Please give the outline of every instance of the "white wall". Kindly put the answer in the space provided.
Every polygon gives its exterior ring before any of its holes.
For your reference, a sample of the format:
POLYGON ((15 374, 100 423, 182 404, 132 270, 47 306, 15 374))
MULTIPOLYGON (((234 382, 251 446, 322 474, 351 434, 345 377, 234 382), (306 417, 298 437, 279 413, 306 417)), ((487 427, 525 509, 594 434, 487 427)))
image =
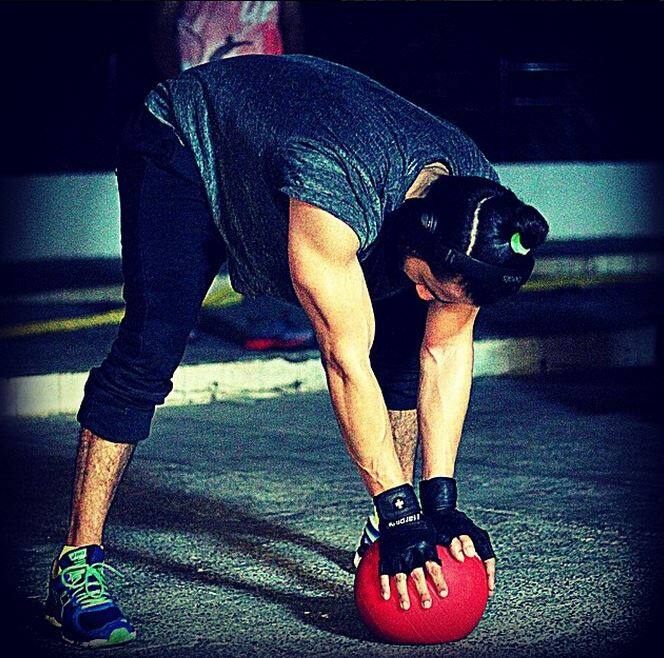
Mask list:
MULTIPOLYGON (((497 167, 503 183, 514 190, 516 194, 539 209, 552 225, 551 239, 571 239, 664 234, 662 215, 662 166, 642 163, 548 163, 544 164, 510 164, 497 167)), ((6 262, 40 259, 95 257, 120 257, 117 189, 115 177, 112 173, 95 174, 37 176, 8 178, 2 181, 3 210, 2 225, 6 232, 0 252, 0 259, 6 262)))
POLYGON ((47 259, 94 257, 120 257, 119 220, 119 204, 115 174, 111 173, 56 175, 7 178, 2 181, 3 212, 2 223, 4 236, 0 250, 0 258, 6 262, 47 259))
POLYGON ((642 235, 664 235, 664 197, 662 186, 664 169, 661 165, 637 163, 547 163, 543 164, 511 164, 497 167, 502 183, 512 189, 520 197, 538 208, 551 224, 551 239, 601 238, 619 236, 632 237, 642 235))

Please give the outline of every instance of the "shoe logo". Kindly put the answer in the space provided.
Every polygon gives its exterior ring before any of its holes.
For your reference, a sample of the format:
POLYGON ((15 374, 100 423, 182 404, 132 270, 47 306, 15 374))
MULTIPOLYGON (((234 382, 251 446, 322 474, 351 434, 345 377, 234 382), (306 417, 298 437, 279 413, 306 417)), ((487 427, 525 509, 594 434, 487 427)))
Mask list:
POLYGON ((72 562, 78 562, 86 559, 86 549, 79 549, 77 550, 68 552, 66 555, 69 557, 72 562))
POLYGON ((399 510, 403 509, 403 508, 405 505, 405 503, 403 499, 401 498, 396 498, 394 502, 394 506, 399 510))

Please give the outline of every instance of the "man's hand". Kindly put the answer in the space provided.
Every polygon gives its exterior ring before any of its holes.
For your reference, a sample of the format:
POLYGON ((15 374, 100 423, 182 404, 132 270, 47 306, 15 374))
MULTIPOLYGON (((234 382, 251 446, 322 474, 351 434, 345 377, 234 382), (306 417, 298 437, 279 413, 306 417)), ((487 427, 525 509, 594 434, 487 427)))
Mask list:
POLYGON ((401 609, 407 610, 411 607, 407 585, 407 578, 409 573, 413 579, 420 598, 421 605, 425 608, 431 608, 431 599, 424 572, 425 567, 440 596, 447 596, 447 587, 443 577, 436 549, 436 530, 422 512, 411 484, 404 484, 386 491, 374 497, 374 502, 379 518, 380 581, 382 597, 386 600, 390 598, 390 576, 394 576, 401 609))
POLYGON ((436 529, 437 543, 449 547, 452 556, 461 562, 467 557, 478 557, 484 562, 487 574, 489 596, 493 596, 495 589, 495 571, 496 559, 488 533, 477 525, 462 512, 456 509, 457 495, 456 483, 453 478, 441 477, 420 481, 420 496, 424 512, 436 529))

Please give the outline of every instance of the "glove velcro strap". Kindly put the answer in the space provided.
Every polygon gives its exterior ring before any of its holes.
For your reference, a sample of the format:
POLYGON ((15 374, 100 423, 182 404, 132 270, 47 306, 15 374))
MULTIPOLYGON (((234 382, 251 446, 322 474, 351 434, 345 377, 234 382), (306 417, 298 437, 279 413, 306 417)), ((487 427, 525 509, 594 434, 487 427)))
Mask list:
POLYGON ((456 509, 457 501, 457 488, 455 479, 447 477, 435 477, 428 480, 422 480, 420 483, 420 496, 422 503, 422 508, 426 514, 456 509))
POLYGON ((404 484, 376 495, 373 500, 379 519, 380 532, 396 530, 403 526, 420 521, 422 517, 421 509, 412 485, 404 484))

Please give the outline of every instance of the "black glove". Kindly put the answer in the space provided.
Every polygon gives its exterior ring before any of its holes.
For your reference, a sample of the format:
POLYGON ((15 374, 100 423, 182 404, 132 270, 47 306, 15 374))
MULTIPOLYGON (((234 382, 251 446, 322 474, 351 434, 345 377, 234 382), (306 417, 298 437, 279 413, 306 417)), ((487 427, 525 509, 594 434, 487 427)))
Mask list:
POLYGON ((457 497, 456 481, 452 478, 444 477, 436 477, 420 482, 420 497, 424 513, 433 523, 437 532, 437 542, 445 546, 449 547, 453 539, 462 535, 468 535, 472 540, 478 555, 483 561, 495 557, 488 533, 479 527, 462 512, 456 509, 457 497))
POLYGON ((380 574, 393 575, 400 573, 410 574, 414 568, 424 567, 426 562, 430 560, 440 564, 435 545, 435 528, 422 512, 412 485, 404 484, 386 491, 374 497, 374 503, 379 519, 379 528, 380 574))

